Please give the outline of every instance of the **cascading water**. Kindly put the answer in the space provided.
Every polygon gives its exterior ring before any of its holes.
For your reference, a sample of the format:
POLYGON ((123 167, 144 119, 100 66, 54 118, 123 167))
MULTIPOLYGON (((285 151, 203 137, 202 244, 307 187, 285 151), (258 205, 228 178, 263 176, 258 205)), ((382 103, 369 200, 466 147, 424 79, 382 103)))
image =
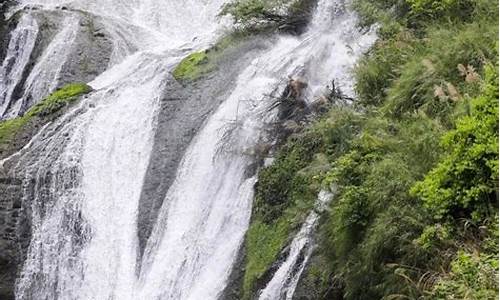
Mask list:
POLYGON ((34 67, 26 81, 24 89, 23 101, 17 101, 16 105, 10 110, 10 115, 14 117, 18 115, 22 112, 23 107, 30 106, 28 102, 33 102, 34 99, 40 100, 56 89, 60 78, 60 72, 75 40, 78 26, 80 21, 76 15, 68 15, 62 22, 65 26, 56 35, 50 44, 44 52, 38 62, 34 67))
MULTIPOLYGON (((21 154, 18 164, 26 167, 26 181, 36 181, 35 187, 25 191, 24 200, 31 205, 32 237, 25 263, 16 287, 16 299, 139 299, 134 295, 140 291, 136 289, 137 231, 137 211, 141 188, 151 149, 156 108, 169 72, 185 54, 175 48, 184 47, 200 48, 215 37, 217 27, 216 16, 223 1, 178 3, 171 0, 168 8, 154 2, 143 1, 125 12, 117 11, 117 15, 109 16, 110 11, 100 17, 109 19, 104 24, 110 24, 110 31, 121 37, 134 33, 142 35, 129 39, 139 41, 132 46, 137 50, 89 84, 97 91, 57 122, 44 129, 21 154), (163 16, 170 22, 147 24, 141 20, 154 20, 156 12, 184 12, 184 18, 163 16), (137 22, 120 13, 139 15, 141 21, 137 22), (28 155, 36 151, 38 157, 28 155), (185 22, 184 27, 174 22, 185 22), (198 18, 197 22, 191 22, 191 18, 198 18), (195 43, 191 42, 194 37, 198 37, 195 43), (153 18, 146 18, 149 13, 153 18)), ((120 39, 115 45, 116 61, 120 61, 118 53, 127 54, 128 50, 123 51, 123 43, 120 39)), ((100 7, 100 3, 87 2, 75 3, 75 7, 100 7)), ((71 11, 67 19, 67 32, 72 31, 71 11)), ((44 10, 64 3, 51 2, 44 10)), ((119 0, 103 5, 120 6, 119 0)), ((67 46, 67 41, 60 41, 59 47, 67 46)), ((91 13, 99 14, 99 10, 91 13)))
POLYGON ((38 23, 29 15, 23 15, 19 21, 16 29, 11 32, 11 38, 7 50, 7 55, 0 69, 0 118, 5 115, 10 104, 15 89, 21 78, 24 69, 28 63, 30 56, 35 44, 35 39, 38 33, 38 23))
MULTIPOLYGON (((152 146, 157 108, 168 73, 185 54, 184 49, 201 49, 216 38, 219 26, 215 17, 224 1, 193 0, 179 1, 134 1, 112 0, 101 1, 23 0, 22 5, 41 5, 46 11, 63 5, 99 16, 113 40, 114 49, 110 69, 89 84, 96 90, 57 121, 46 126, 19 155, 18 164, 25 172, 25 191, 23 201, 30 204, 32 221, 32 239, 16 290, 16 299, 217 299, 224 289, 249 222, 255 178, 247 175, 247 170, 255 161, 248 153, 258 144, 266 126, 276 118, 265 95, 282 87, 282 81, 288 76, 300 76, 309 83, 307 98, 313 100, 333 77, 346 93, 353 92, 349 72, 358 57, 374 40, 374 34, 361 34, 355 28, 356 17, 345 10, 343 2, 338 0, 321 0, 308 31, 300 37, 281 36, 273 45, 241 72, 230 96, 218 107, 192 141, 178 168, 176 178, 169 189, 142 258, 138 261, 137 219, 140 195, 152 146)), ((281 290, 286 287, 288 296, 299 277, 289 280, 287 270, 275 275, 268 290, 281 290)), ((74 17, 69 11, 64 21, 69 29, 58 33, 71 35, 74 17)), ((315 219, 304 224, 305 231, 311 231, 315 219)), ((299 240, 291 248, 304 248, 306 242, 299 240)), ((37 75, 49 70, 41 63, 37 75)), ((40 78, 34 75, 29 81, 36 85, 40 78)), ((52 42, 56 48, 62 46, 56 37, 52 42)), ((293 267, 293 257, 287 266, 293 267)))
POLYGON ((14 90, 21 81, 33 51, 39 31, 39 27, 34 17, 29 13, 22 15, 16 29, 12 31, 8 53, 0 70, 0 78, 3 83, 1 86, 4 91, 0 96, 0 119, 5 118, 12 118, 21 114, 31 106, 56 89, 60 79, 60 72, 75 40, 77 31, 79 24, 79 20, 77 16, 73 14, 69 14, 62 22, 63 25, 40 57, 27 78, 23 88, 23 94, 19 96, 19 99, 15 98, 14 90))
POLYGON ((265 288, 260 293, 259 299, 264 300, 284 299, 289 300, 293 298, 299 279, 313 251, 312 239, 312 235, 321 213, 332 198, 332 194, 325 191, 321 191, 318 196, 318 201, 314 210, 309 214, 301 228, 291 243, 289 252, 286 259, 281 265, 265 288))
MULTIPOLYGON (((310 99, 315 97, 328 82, 324 81, 332 77, 345 94, 352 96, 353 92, 352 68, 361 54, 369 48, 376 39, 376 35, 371 31, 364 34, 355 29, 357 20, 356 15, 348 10, 344 1, 319 0, 317 12, 313 18, 310 28, 302 37, 294 41, 295 45, 290 55, 295 57, 294 63, 300 62, 298 74, 304 76, 309 85, 309 90, 306 96, 310 99)), ((312 240, 312 235, 319 217, 318 211, 322 210, 324 205, 329 201, 331 194, 322 191, 319 195, 317 206, 309 215, 291 243, 289 253, 265 288, 259 292, 259 300, 274 300, 278 299, 289 300, 293 299, 296 287, 313 249, 312 240)))

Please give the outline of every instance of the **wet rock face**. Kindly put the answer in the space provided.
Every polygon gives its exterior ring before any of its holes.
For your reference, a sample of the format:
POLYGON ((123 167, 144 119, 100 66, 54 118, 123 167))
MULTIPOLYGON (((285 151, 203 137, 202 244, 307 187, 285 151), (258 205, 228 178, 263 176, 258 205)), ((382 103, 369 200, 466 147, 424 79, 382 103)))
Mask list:
MULTIPOLYGON (((60 73, 57 79, 57 89, 69 83, 82 82, 86 83, 91 81, 107 69, 113 49, 112 43, 105 32, 104 27, 100 22, 100 18, 86 13, 73 11, 65 9, 58 9, 50 11, 27 8, 17 12, 7 20, 3 20, 4 24, 0 23, 0 64, 4 60, 6 51, 9 44, 10 36, 9 32, 15 29, 19 18, 24 14, 31 14, 35 19, 38 24, 39 30, 30 59, 24 71, 21 79, 15 88, 12 98, 17 99, 21 98, 24 94, 26 80, 37 63, 42 57, 55 36, 64 26, 64 18, 69 14, 77 15, 79 19, 79 26, 74 44, 68 46, 71 50, 67 58, 60 58, 65 60, 60 73)), ((22 105, 21 112, 27 111, 32 105, 41 100, 29 95, 22 105)))
MULTIPOLYGON (((31 237, 31 203, 26 203, 22 195, 33 192, 34 187, 37 183, 32 180, 26 182, 24 176, 27 167, 18 163, 18 156, 13 156, 9 161, 1 161, 18 151, 27 144, 43 125, 55 120, 71 107, 67 106, 59 111, 47 116, 35 117, 29 122, 3 152, 0 152, 0 299, 5 300, 14 299, 14 291, 15 281, 26 256, 31 237)), ((38 159, 35 153, 31 159, 33 162, 38 159)), ((58 160, 57 156, 45 159, 58 160)), ((48 174, 46 180, 50 180, 50 174, 48 174)), ((33 197, 26 197, 27 200, 33 197)))
POLYGON ((238 253, 237 260, 236 260, 231 273, 228 279, 228 282, 226 287, 222 293, 220 297, 221 300, 241 300, 241 296, 243 293, 242 289, 242 285, 244 278, 246 261, 245 259, 246 255, 245 251, 246 251, 244 243, 242 244, 238 253))
POLYGON ((4 2, 0 3, 0 61, 4 61, 3 60, 5 56, 6 46, 4 46, 8 44, 8 23, 5 16, 6 13, 13 2, 8 0, 4 2))
POLYGON ((344 288, 341 281, 333 277, 333 274, 326 274, 324 273, 329 260, 321 250, 320 248, 315 248, 300 278, 293 296, 292 300, 343 300, 344 288), (322 273, 322 276, 318 276, 318 273, 322 273))
POLYGON ((161 100, 160 109, 158 116, 154 143, 150 161, 146 175, 139 206, 138 230, 140 251, 141 255, 151 233, 168 190, 176 176, 177 168, 187 148, 195 135, 206 120, 230 94, 237 78, 238 73, 255 55, 263 45, 264 41, 259 39, 254 39, 236 45, 225 50, 217 64, 217 71, 211 73, 194 82, 186 82, 182 84, 171 78, 165 87, 164 96, 161 100))
MULTIPOLYGON (((167 81, 158 115, 154 146, 140 202, 139 219, 139 235, 142 252, 156 220, 167 191, 175 177, 178 165, 195 134, 210 115, 220 104, 231 91, 241 67, 258 53, 265 40, 255 39, 237 45, 227 51, 218 63, 219 72, 214 72, 195 82, 180 84, 171 78, 167 81)), ((0 167, 0 279, 0 299, 13 299, 15 281, 25 259, 31 236, 31 217, 29 196, 22 200, 37 184, 36 182, 26 182, 24 176, 27 166, 19 164, 15 157, 0 167)), ((22 134, 18 135, 6 151, 0 153, 0 160, 14 153, 28 143, 44 124, 62 115, 64 110, 47 120, 38 119, 28 124, 22 134)), ((74 80, 80 76, 97 76, 87 72, 82 72, 68 67, 66 76, 74 80)), ((75 63, 90 53, 84 49, 79 56, 74 56, 75 63)), ((101 63, 107 67, 107 56, 103 54, 101 63)), ((106 38, 98 34, 96 39, 106 38)), ((84 45, 86 41, 78 41, 84 45)), ((33 162, 38 158, 32 157, 33 162)), ((46 180, 50 180, 49 173, 46 180)))
POLYGON ((60 78, 59 87, 68 83, 81 82, 90 82, 107 69, 109 65, 113 47, 111 42, 108 38, 103 26, 98 18, 94 18, 88 14, 81 14, 82 18, 80 21, 80 29, 76 39, 76 43, 73 47, 73 51, 63 67, 60 78))
POLYGON ((21 229, 20 227, 19 216, 22 214, 21 209, 21 201, 19 197, 21 190, 21 184, 19 180, 15 178, 11 178, 0 175, 0 189, 2 192, 0 196, 0 279, 0 299, 13 299, 13 291, 12 287, 15 281, 17 265, 19 262, 18 258, 19 246, 18 242, 21 229))
MULTIPOLYGON (((5 165, 0 165, 0 300, 14 299, 14 286, 17 275, 26 255, 26 250, 30 242, 31 226, 30 207, 29 203, 22 203, 22 196, 27 187, 22 185, 22 169, 17 172, 11 172, 16 168, 22 168, 15 165, 15 159, 5 165), (11 174, 18 174, 19 178, 11 174)), ((99 19, 87 14, 80 13, 80 25, 75 44, 71 53, 63 66, 58 87, 75 82, 88 82, 92 80, 105 70, 108 66, 112 50, 112 45, 105 33, 99 19)), ((23 74, 23 78, 15 90, 15 98, 23 94, 23 86, 32 69, 54 37, 59 27, 62 19, 66 13, 76 13, 61 10, 51 11, 31 10, 17 12, 8 20, 0 17, 0 65, 3 60, 10 38, 9 32, 15 29, 21 13, 31 13, 36 19, 39 24, 40 30, 30 60, 23 74)), ((48 119, 36 119, 30 122, 20 135, 14 140, 7 150, 0 153, 0 160, 20 149, 29 142, 48 119)), ((11 2, 0 3, 0 15, 3 16, 11 2)), ((30 99, 29 103, 25 103, 24 110, 28 109, 34 103, 42 99, 30 99)), ((51 119, 56 118, 64 112, 51 116, 51 119)))

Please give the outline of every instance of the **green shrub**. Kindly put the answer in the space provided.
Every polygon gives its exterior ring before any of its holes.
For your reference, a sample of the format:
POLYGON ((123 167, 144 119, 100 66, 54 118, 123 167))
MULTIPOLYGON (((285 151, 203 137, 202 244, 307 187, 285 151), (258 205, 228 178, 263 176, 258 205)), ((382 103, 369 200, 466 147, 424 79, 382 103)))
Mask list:
POLYGON ((470 0, 406 0, 411 7, 411 12, 414 17, 420 20, 437 19, 435 18, 446 17, 451 18, 464 19, 470 17, 474 8, 474 2, 476 1, 470 0))
POLYGON ((262 31, 266 29, 277 29, 286 25, 294 26, 303 24, 303 19, 308 17, 311 0, 234 0, 224 5, 220 15, 231 15, 235 22, 241 29, 249 31, 262 31))
POLYGON ((445 277, 439 280, 427 299, 441 299, 445 300, 450 299, 492 300, 498 299, 498 256, 476 253, 471 253, 463 251, 459 251, 451 264, 451 272, 445 277))
POLYGON ((251 22, 257 22, 265 18, 265 15, 277 4, 276 1, 249 0, 244 1, 234 1, 229 3, 224 6, 221 15, 230 15, 234 17, 235 22, 241 24, 245 24, 251 22))
MULTIPOLYGON (((353 5, 361 14, 361 25, 379 23, 379 41, 355 68, 356 90, 359 100, 355 108, 335 107, 321 120, 311 125, 306 134, 284 146, 274 165, 261 172, 263 182, 256 201, 261 216, 258 235, 275 247, 253 246, 254 251, 260 247, 268 252, 266 266, 277 255, 296 225, 292 225, 276 240, 271 239, 272 230, 282 231, 277 224, 300 224, 300 216, 307 210, 298 210, 297 200, 321 179, 323 188, 330 187, 336 193, 329 210, 322 218, 319 238, 324 272, 307 272, 307 282, 321 282, 316 286, 325 290, 314 294, 326 295, 333 289, 345 299, 490 299, 499 287, 492 279, 498 274, 498 70, 489 64, 498 60, 498 3, 494 1, 356 0, 353 5), (301 147, 316 143, 318 147, 301 147), (464 3, 472 4, 463 10, 464 3)), ((263 274, 266 267, 260 265, 256 274, 263 274)))
POLYGON ((410 7, 405 0, 353 0, 352 5, 353 9, 357 12, 360 18, 360 26, 369 26, 378 23, 382 23, 386 26, 395 21, 402 21, 410 10, 410 7))
POLYGON ((274 220, 280 216, 288 207, 295 204, 293 201, 298 195, 303 196, 308 193, 307 187, 310 183, 303 180, 303 176, 299 172, 311 163, 314 158, 314 154, 320 150, 322 142, 320 136, 313 132, 308 132, 296 136, 292 136, 289 141, 281 150, 275 162, 270 166, 260 171, 259 178, 256 188, 255 213, 260 216, 266 222, 274 220), (292 183, 292 187, 288 186, 292 183))
POLYGON ((443 146, 447 152, 441 163, 421 182, 415 185, 413 193, 422 198, 426 205, 433 211, 436 218, 442 218, 446 216, 471 218, 478 220, 485 217, 496 207, 498 190, 498 71, 491 66, 488 70, 483 95, 471 101, 471 115, 460 118, 457 122, 457 128, 449 132, 443 139, 443 146))
POLYGON ((377 42, 368 55, 362 58, 355 69, 356 85, 356 90, 358 97, 357 104, 370 107, 379 106, 385 101, 387 94, 387 90, 395 79, 400 75, 402 71, 401 66, 416 52, 415 48, 418 47, 417 40, 410 31, 400 31, 390 38, 383 40, 377 42))
POLYGON ((495 38, 498 34, 498 28, 491 24, 474 23, 462 26, 444 27, 429 30, 428 37, 416 50, 408 61, 400 67, 402 71, 399 76, 387 91, 387 102, 384 106, 383 110, 396 116, 421 110, 431 116, 443 118, 445 122, 451 123, 446 119, 454 109, 457 104, 467 96, 474 96, 479 92, 477 79, 483 72, 483 66, 485 62, 495 60, 498 54, 495 43, 495 38), (460 70, 458 66, 467 66, 475 73, 476 79, 462 75, 465 70, 460 70), (477 32, 483 32, 479 36, 477 32))

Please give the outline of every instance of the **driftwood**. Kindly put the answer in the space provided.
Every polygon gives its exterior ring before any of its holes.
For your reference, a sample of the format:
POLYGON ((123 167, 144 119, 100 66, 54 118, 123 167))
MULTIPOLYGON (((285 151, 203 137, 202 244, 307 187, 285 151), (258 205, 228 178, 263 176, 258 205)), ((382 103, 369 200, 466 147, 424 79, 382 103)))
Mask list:
POLYGON ((331 85, 332 83, 332 87, 329 89, 330 91, 328 95, 328 99, 332 102, 335 102, 339 100, 346 101, 354 101, 354 99, 345 95, 337 86, 336 88, 335 80, 332 80, 331 85))

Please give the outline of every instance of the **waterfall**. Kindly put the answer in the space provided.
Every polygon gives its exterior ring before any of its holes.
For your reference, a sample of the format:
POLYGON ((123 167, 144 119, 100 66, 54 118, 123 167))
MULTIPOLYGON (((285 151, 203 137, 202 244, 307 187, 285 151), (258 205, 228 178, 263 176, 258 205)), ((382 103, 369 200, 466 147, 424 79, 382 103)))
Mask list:
POLYGON ((35 39, 38 33, 38 23, 29 15, 23 15, 19 21, 16 29, 11 32, 11 38, 7 49, 7 53, 4 61, 0 69, 0 118, 5 114, 11 104, 11 100, 14 90, 19 83, 24 69, 28 63, 30 56, 35 44, 35 39))
MULTIPOLYGON (((32 141, 28 148, 22 150, 16 169, 23 169, 26 174, 24 199, 31 211, 32 237, 25 262, 16 285, 16 299, 138 299, 136 272, 137 248, 137 218, 138 202, 151 148, 157 107, 169 73, 185 54, 179 47, 200 49, 216 37, 218 25, 215 17, 223 1, 213 1, 181 3, 171 1, 167 11, 184 12, 183 18, 170 19, 171 24, 145 24, 144 20, 156 20, 156 13, 165 13, 165 7, 152 1, 143 1, 131 10, 100 11, 110 3, 83 1, 80 3, 73 2, 74 8, 100 8, 90 12, 107 20, 102 23, 111 25, 110 31, 120 38, 132 34, 130 47, 120 40, 115 43, 115 65, 90 83, 96 91, 60 119, 42 130, 32 141), (130 18, 130 13, 142 17, 130 18), (183 21, 185 25, 171 26, 183 21), (191 22, 191 18, 198 18, 197 22, 191 22), (193 37, 199 37, 194 44, 193 37)), ((58 34, 64 37, 51 40, 55 49, 72 46, 66 34, 72 32, 74 24, 73 13, 69 12, 63 22, 67 22, 65 29, 58 34)), ((40 64, 40 72, 52 72, 51 67, 40 64)), ((53 1, 42 8, 49 10, 60 4, 53 1)), ((117 7, 121 3, 112 1, 117 7)))
POLYGON ((318 201, 314 210, 309 214, 301 228, 292 241, 290 245, 290 249, 287 257, 276 272, 273 277, 264 289, 260 293, 259 299, 264 300, 284 299, 289 300, 293 299, 294 293, 303 271, 313 251, 312 239, 312 235, 321 213, 332 198, 332 194, 325 191, 321 191, 318 196, 318 201))
POLYGON ((79 24, 79 20, 76 15, 70 14, 61 23, 65 25, 56 35, 44 52, 31 72, 26 81, 24 89, 23 101, 18 101, 15 109, 10 112, 11 116, 16 116, 20 114, 22 109, 35 99, 40 100, 56 89, 60 78, 60 73, 64 63, 66 60, 77 35, 77 31, 79 24))
MULTIPOLYGON (((309 30, 299 37, 282 35, 241 71, 229 96, 208 118, 192 140, 177 170, 176 177, 167 193, 142 258, 138 260, 137 220, 140 195, 151 152, 159 103, 166 81, 172 79, 169 73, 188 51, 203 49, 217 38, 221 26, 216 17, 224 1, 198 0, 172 1, 148 0, 73 0, 22 0, 19 6, 40 5, 45 11, 64 6, 87 12, 102 19, 114 46, 109 68, 89 84, 96 90, 58 120, 46 126, 16 157, 17 168, 24 171, 24 202, 31 214, 32 237, 16 288, 16 299, 217 299, 224 289, 249 223, 252 207, 254 176, 246 173, 254 162, 252 151, 264 137, 264 128, 276 120, 276 110, 268 110, 272 103, 267 95, 282 88, 287 76, 299 76, 308 82, 307 98, 313 100, 334 77, 345 93, 352 93, 351 67, 375 39, 373 32, 363 34, 355 29, 356 16, 346 10, 341 0, 320 0, 309 30)), ((63 19, 64 25, 50 44, 52 48, 35 67, 27 81, 28 91, 39 96, 51 88, 58 72, 58 62, 50 63, 70 47, 79 18, 70 10, 63 19)), ((275 295, 285 289, 290 296, 299 278, 288 276, 297 261, 298 252, 309 247, 307 238, 298 237, 292 244, 293 251, 262 294, 275 295)), ((313 212, 302 228, 306 237, 313 230, 317 217, 313 212)), ((23 68, 23 54, 13 54, 19 67, 23 68)), ((27 19, 24 26, 36 26, 27 19)))
POLYGON ((79 23, 78 17, 74 14, 70 14, 61 22, 62 26, 58 32, 42 54, 30 72, 22 89, 23 93, 19 98, 15 98, 14 91, 21 82, 24 73, 26 69, 34 48, 39 31, 39 27, 36 21, 30 13, 22 15, 17 25, 16 29, 12 31, 7 55, 0 69, 0 78, 2 93, 0 96, 0 119, 17 117, 38 101, 42 99, 57 88, 60 78, 60 72, 72 48, 71 47, 75 40, 79 23))
MULTIPOLYGON (((306 96, 311 100, 318 94, 327 83, 327 79, 334 79, 337 85, 346 95, 354 96, 353 88, 352 69, 358 58, 374 43, 376 36, 373 30, 363 34, 356 29, 357 18, 355 14, 348 10, 344 1, 319 0, 317 11, 307 32, 294 41, 295 46, 289 55, 295 59, 290 64, 295 67, 298 74, 304 77, 309 84, 309 89, 306 96)), ((324 206, 331 198, 331 194, 323 191, 319 194, 315 209, 308 216, 300 229, 291 243, 289 252, 286 257, 265 287, 259 294, 259 300, 293 300, 294 293, 303 271, 313 251, 312 235, 317 224, 320 211, 324 210, 324 206)))

